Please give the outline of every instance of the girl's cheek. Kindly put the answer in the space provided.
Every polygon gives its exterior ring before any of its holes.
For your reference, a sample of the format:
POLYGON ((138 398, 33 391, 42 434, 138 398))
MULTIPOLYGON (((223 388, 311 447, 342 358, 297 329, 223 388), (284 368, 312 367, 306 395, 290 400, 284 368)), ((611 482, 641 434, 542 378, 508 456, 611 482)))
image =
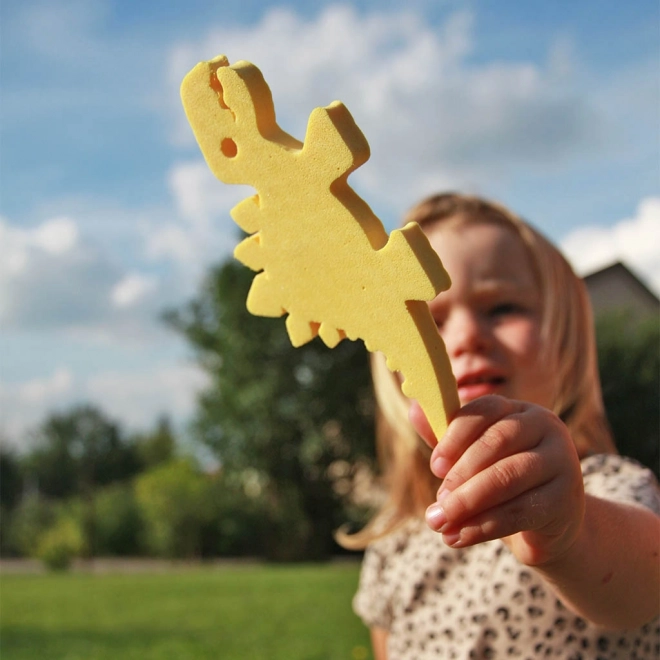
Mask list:
POLYGON ((537 357, 541 347, 540 330, 538 326, 535 322, 520 320, 509 324, 505 331, 505 337, 502 338, 503 342, 509 344, 512 350, 517 353, 522 357, 526 356, 528 359, 533 360, 537 357))

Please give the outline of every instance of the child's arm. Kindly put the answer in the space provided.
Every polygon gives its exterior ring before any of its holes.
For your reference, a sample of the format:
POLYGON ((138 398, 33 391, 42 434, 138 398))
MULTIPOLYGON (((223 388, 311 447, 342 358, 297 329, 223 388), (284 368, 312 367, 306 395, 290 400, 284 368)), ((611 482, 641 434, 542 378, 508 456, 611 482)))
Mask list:
POLYGON ((387 646, 388 632, 385 628, 373 627, 370 631, 374 660, 388 660, 387 651, 387 646))
POLYGON ((658 613, 660 605, 660 564, 658 557, 660 542, 660 519, 646 508, 614 502, 587 495, 584 521, 581 533, 576 542, 565 555, 536 568, 563 602, 575 612, 597 624, 612 628, 635 628, 653 619, 658 613))
MULTIPOLYGON (((660 574, 658 552, 660 537, 660 519, 651 512, 640 507, 617 503, 585 495, 579 459, 567 429, 555 415, 538 406, 496 397, 484 397, 464 406, 431 456, 431 470, 444 480, 436 503, 428 507, 427 520, 432 529, 443 533, 445 542, 454 547, 463 547, 501 537, 521 562, 535 568, 563 602, 575 612, 594 623, 613 628, 635 628, 651 620, 659 612, 660 574)), ((421 411, 414 405, 410 418, 422 437, 432 441, 421 411)))

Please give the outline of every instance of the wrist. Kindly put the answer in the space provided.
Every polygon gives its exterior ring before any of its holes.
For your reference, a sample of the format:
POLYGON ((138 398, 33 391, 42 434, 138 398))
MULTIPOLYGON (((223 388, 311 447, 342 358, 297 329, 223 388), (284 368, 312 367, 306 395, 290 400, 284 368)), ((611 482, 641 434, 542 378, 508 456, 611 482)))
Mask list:
POLYGON ((585 557, 585 550, 588 546, 588 526, 586 522, 586 501, 582 498, 570 521, 565 523, 559 530, 557 522, 553 523, 550 530, 537 530, 520 533, 509 538, 507 543, 520 562, 532 568, 539 570, 554 571, 567 564, 571 564, 585 557))

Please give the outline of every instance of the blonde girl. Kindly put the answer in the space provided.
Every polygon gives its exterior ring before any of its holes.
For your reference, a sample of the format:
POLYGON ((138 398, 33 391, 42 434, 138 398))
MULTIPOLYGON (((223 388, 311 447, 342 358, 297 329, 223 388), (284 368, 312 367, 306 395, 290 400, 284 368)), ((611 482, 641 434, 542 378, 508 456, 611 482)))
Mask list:
POLYGON ((347 547, 367 549, 354 609, 371 629, 376 658, 487 657, 643 657, 660 643, 657 618, 660 581, 657 553, 660 529, 658 488, 650 472, 617 455, 603 410, 590 308, 586 288, 560 253, 541 234, 504 207, 476 197, 442 193, 420 202, 404 219, 420 223, 454 281, 451 288, 429 304, 448 351, 463 407, 437 446, 420 408, 403 397, 397 376, 388 371, 381 355, 372 355, 372 370, 378 406, 377 435, 386 500, 379 512, 360 533, 340 538, 347 547))

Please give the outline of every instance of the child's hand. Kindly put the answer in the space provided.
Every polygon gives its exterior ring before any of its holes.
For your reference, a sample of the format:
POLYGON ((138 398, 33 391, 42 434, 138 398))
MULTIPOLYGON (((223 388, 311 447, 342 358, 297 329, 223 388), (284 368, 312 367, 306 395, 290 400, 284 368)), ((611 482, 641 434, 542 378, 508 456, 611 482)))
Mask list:
MULTIPOLYGON (((473 401, 462 408, 451 423, 446 434, 435 447, 431 459, 431 469, 436 476, 443 479, 436 501, 427 511, 427 522, 431 528, 442 533, 446 543, 454 547, 463 547, 502 537, 520 561, 528 565, 538 565, 558 559, 570 549, 580 533, 584 515, 584 491, 579 459, 567 428, 554 414, 540 406, 496 396, 486 396, 473 401)), ((434 441, 421 409, 414 403, 410 416, 413 425, 430 445, 434 441)))

